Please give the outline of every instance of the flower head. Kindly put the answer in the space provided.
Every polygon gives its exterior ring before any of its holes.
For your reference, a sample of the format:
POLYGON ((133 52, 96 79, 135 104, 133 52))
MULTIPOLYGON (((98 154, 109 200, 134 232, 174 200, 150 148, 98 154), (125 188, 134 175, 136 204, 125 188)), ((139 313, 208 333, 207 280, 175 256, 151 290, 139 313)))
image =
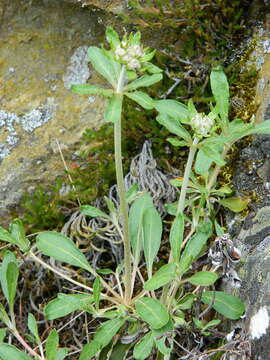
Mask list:
POLYGON ((197 113, 196 115, 191 118, 191 125, 196 134, 202 136, 206 137, 209 133, 214 124, 214 120, 208 116, 202 113, 197 113))

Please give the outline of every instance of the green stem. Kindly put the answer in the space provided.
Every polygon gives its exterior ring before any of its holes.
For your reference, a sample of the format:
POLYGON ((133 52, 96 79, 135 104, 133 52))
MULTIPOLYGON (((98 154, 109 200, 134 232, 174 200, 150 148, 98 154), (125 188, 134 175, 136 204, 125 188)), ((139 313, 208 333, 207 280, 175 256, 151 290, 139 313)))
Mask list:
POLYGON ((185 169, 182 186, 181 187, 180 197, 179 198, 177 210, 176 217, 181 213, 183 213, 185 206, 186 195, 187 191, 189 178, 193 162, 194 157, 197 150, 197 145, 200 139, 196 138, 195 138, 190 149, 187 162, 185 169))
MULTIPOLYGON (((115 163, 116 176, 119 199, 120 199, 120 218, 122 223, 123 229, 124 255, 125 277, 124 281, 125 287, 125 300, 127 304, 130 302, 132 289, 131 282, 132 277, 131 254, 131 249, 129 233, 128 218, 128 207, 126 199, 126 191, 124 181, 122 159, 121 136, 121 116, 114 122, 114 141, 115 163)), ((116 92, 119 96, 123 96, 123 90, 125 79, 125 68, 123 65, 122 67, 118 82, 116 92)))
MULTIPOLYGON (((184 211, 185 205, 186 196, 190 174, 192 167, 193 162, 197 149, 197 145, 199 141, 199 139, 198 138, 194 138, 192 145, 189 152, 187 163, 185 169, 182 186, 181 185, 181 190, 177 208, 176 217, 184 211)), ((165 286, 164 286, 161 299, 163 303, 166 303, 166 299, 168 295, 170 286, 169 284, 165 286)), ((169 259, 169 263, 172 262, 172 253, 171 251, 169 259)), ((176 285, 175 284, 174 281, 172 286, 176 285)))
MULTIPOLYGON (((221 168, 219 165, 216 165, 209 181, 209 182, 206 187, 210 191, 213 186, 214 185, 215 185, 217 178, 221 168)), ((222 153, 222 159, 224 160, 231 146, 231 144, 224 144, 224 149, 222 153)))

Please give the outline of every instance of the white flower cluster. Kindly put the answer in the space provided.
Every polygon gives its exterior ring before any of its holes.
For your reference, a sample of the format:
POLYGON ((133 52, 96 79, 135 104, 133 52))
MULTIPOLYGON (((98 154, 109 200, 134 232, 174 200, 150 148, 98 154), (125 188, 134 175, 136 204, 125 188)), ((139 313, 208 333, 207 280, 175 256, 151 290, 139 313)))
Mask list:
POLYGON ((129 69, 134 70, 139 69, 141 66, 140 58, 145 55, 140 45, 138 45, 126 46, 128 45, 126 41, 122 41, 122 43, 116 47, 115 52, 116 59, 126 64, 129 69))
POLYGON ((191 120, 191 125, 196 134, 203 136, 207 136, 209 133, 211 129, 214 124, 214 120, 207 116, 202 113, 197 113, 191 120))

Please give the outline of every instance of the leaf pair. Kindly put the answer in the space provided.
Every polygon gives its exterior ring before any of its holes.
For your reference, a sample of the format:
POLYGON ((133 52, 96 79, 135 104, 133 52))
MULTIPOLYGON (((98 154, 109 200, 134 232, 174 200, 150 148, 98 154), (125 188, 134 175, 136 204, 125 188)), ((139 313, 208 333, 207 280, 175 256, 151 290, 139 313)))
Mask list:
POLYGON ((30 243, 28 239, 26 237, 23 225, 21 220, 19 219, 14 219, 10 226, 9 232, 0 226, 0 240, 3 241, 17 245, 21 250, 21 251, 26 252, 28 251, 30 247, 30 243))
POLYGON ((159 214, 155 208, 152 200, 150 195, 146 193, 142 195, 137 199, 135 200, 130 209, 129 216, 129 224, 131 243, 135 264, 138 264, 142 250, 144 253, 148 272, 148 276, 152 277, 151 276, 152 272, 152 268, 154 260, 159 250, 160 245, 161 241, 162 231, 162 222, 161 218, 159 214))

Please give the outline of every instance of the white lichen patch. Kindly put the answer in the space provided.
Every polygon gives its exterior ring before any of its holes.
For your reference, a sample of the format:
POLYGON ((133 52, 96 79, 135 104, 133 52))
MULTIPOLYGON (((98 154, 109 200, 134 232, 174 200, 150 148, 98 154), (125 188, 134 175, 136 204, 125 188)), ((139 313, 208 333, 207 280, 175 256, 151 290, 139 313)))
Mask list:
POLYGON ((17 116, 16 114, 0 110, 0 131, 1 135, 0 148, 0 161, 10 154, 11 151, 16 145, 19 142, 20 138, 16 130, 16 125, 21 127, 25 132, 31 132, 35 129, 41 126, 47 122, 52 118, 56 106, 53 98, 48 98, 47 103, 39 108, 38 109, 34 109, 25 114, 21 116, 17 116), (2 135, 6 133, 8 135, 2 135))
POLYGON ((258 312, 254 315, 252 317, 250 321, 249 332, 252 339, 258 339, 260 338, 267 333, 267 330, 269 326, 269 317, 268 312, 266 307, 265 306, 260 308, 258 312))
POLYGON ((88 60, 87 53, 88 47, 86 46, 81 46, 76 49, 74 53, 71 57, 70 60, 70 64, 67 68, 66 72, 63 76, 63 80, 65 88, 69 89, 70 88, 72 84, 82 84, 86 82, 90 76, 90 71, 88 65, 88 60))

